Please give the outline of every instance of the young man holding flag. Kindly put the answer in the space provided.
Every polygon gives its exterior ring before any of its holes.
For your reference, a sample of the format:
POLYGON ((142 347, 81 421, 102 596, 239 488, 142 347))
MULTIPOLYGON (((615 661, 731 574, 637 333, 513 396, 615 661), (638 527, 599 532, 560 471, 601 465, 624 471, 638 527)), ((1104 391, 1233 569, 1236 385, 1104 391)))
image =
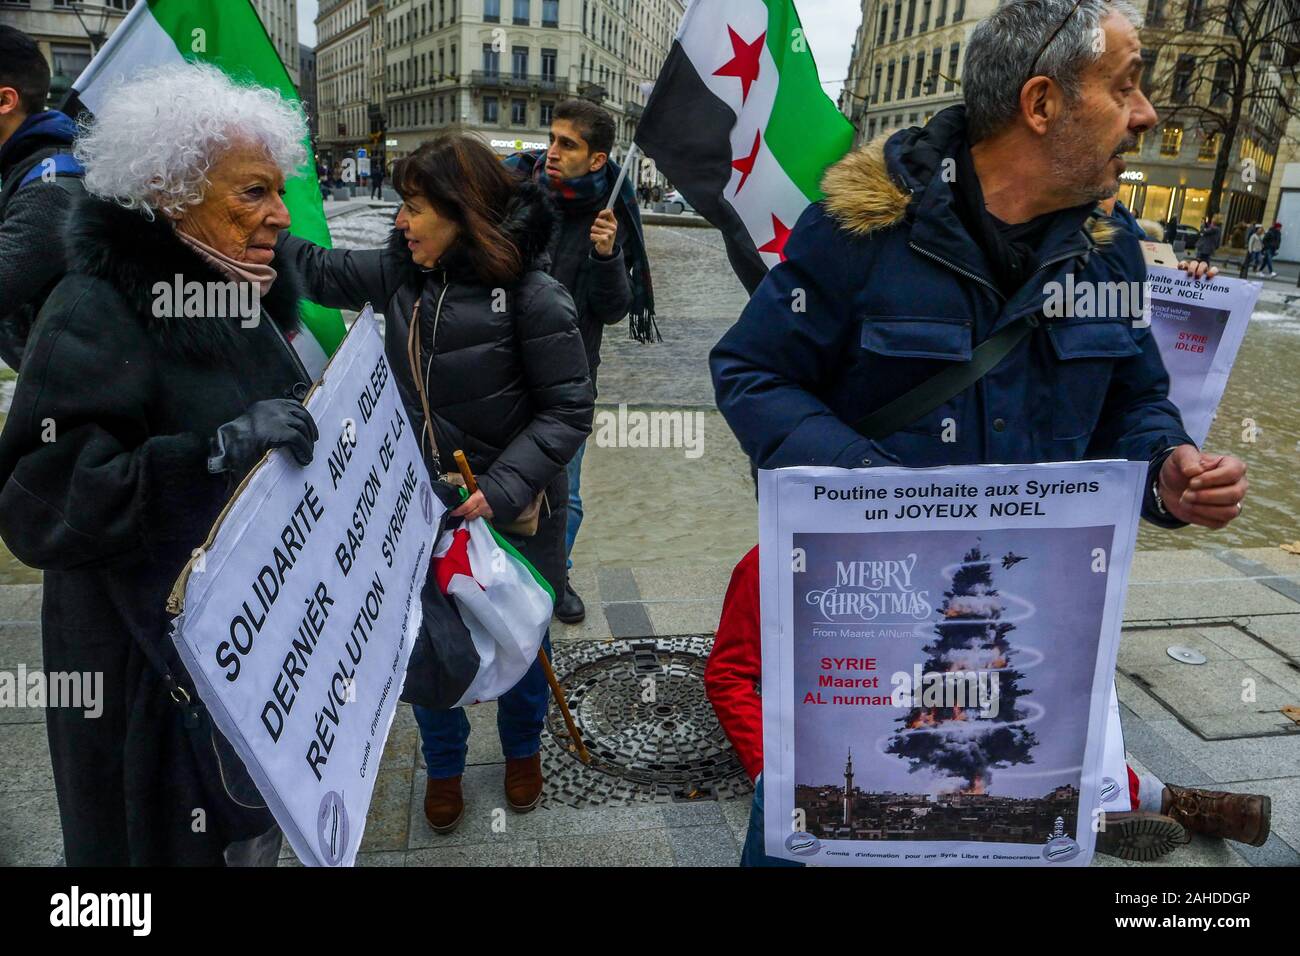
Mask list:
MULTIPOLYGON (((608 158, 616 137, 613 116, 593 102, 577 99, 560 103, 553 112, 549 149, 519 152, 506 159, 507 165, 525 176, 546 184, 561 216, 553 236, 549 250, 552 274, 570 293, 575 303, 594 392, 604 326, 616 324, 632 312, 631 335, 643 342, 657 336, 650 271, 632 177, 624 177, 617 197, 611 197, 621 170, 608 158)), ((566 554, 570 554, 584 516, 580 490, 580 471, 585 449, 585 441, 568 466, 569 491, 566 554)), ((585 606, 567 579, 564 591, 556 597, 555 616, 564 623, 577 624, 585 618, 585 606)))

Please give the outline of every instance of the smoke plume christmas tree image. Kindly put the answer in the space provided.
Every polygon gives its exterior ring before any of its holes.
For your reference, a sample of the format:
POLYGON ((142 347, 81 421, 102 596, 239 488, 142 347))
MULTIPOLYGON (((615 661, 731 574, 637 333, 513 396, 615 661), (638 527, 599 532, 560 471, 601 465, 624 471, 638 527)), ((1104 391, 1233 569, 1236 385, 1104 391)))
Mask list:
MULTIPOLYGON (((1018 702, 1032 692, 1021 685, 1025 675, 1013 666, 1017 653, 1011 637, 1017 625, 1004 618, 1007 608, 994 579, 992 559, 976 543, 952 572, 950 589, 945 590, 933 641, 922 648, 929 656, 921 669, 925 675, 984 672, 997 680, 998 702, 996 711, 988 716, 977 711, 973 702, 959 707, 951 694, 939 693, 943 686, 939 680, 927 681, 926 688, 935 690, 933 697, 921 688, 913 688, 913 706, 899 721, 904 725, 885 750, 909 761, 911 773, 925 770, 955 778, 961 793, 977 795, 987 793, 995 770, 1034 762, 1032 751, 1039 741, 1023 723, 1027 715, 1018 702)), ((1007 571, 1026 558, 1009 551, 1000 562, 1007 571)))
POLYGON ((1106 607, 1107 575, 1095 570, 1095 555, 1112 544, 1113 527, 1078 527, 880 532, 869 535, 830 532, 796 533, 791 542, 807 560, 793 591, 794 808, 802 811, 806 833, 822 841, 976 842, 1033 845, 1035 856, 1052 837, 1059 817, 1071 838, 1078 838, 1081 790, 1101 626, 1106 607))

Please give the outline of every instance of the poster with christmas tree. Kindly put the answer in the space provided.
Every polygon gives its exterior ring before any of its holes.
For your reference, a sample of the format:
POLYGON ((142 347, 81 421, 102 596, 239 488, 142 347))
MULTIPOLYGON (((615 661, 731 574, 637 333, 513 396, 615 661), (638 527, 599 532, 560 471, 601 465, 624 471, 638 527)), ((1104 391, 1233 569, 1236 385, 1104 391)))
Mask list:
POLYGON ((1142 463, 1089 462, 1025 466, 975 466, 938 469, 780 469, 760 477, 760 540, 767 853, 829 865, 1085 865, 1091 857, 1093 809, 1098 805, 1106 727, 1123 600, 1145 474, 1142 463))

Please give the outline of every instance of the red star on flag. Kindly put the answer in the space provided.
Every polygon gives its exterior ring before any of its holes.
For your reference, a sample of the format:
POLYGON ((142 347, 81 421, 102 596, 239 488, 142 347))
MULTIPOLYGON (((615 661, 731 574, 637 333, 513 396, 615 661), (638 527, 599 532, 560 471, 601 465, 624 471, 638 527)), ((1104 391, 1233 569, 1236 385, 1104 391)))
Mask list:
POLYGON ((733 59, 714 72, 714 76, 731 76, 739 78, 742 83, 742 103, 746 100, 751 85, 758 77, 760 66, 760 57, 766 34, 765 30, 753 43, 747 44, 734 29, 728 26, 730 38, 733 49, 733 59))
POLYGON ((761 140, 761 130, 757 130, 751 151, 749 155, 732 161, 732 167, 741 173, 741 177, 736 189, 737 195, 743 187, 754 166, 759 151, 761 140))
POLYGON ((757 249, 761 253, 776 253, 782 262, 786 261, 786 256, 784 252, 784 247, 792 229, 783 224, 776 215, 772 214, 774 237, 769 241, 757 249))

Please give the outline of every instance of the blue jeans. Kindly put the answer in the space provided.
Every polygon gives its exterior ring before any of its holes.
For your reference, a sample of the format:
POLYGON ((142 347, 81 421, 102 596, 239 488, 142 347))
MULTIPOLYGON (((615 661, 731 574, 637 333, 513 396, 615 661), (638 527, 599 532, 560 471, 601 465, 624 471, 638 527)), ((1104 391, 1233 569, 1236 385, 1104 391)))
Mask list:
MULTIPOLYGON (((568 486, 569 491, 565 549, 566 557, 570 555, 583 518, 583 507, 580 495, 580 473, 586 442, 584 441, 567 467, 568 486)), ((573 562, 569 559, 566 566, 571 569, 573 562)))
MULTIPOLYGON (((539 752, 549 701, 550 689, 539 659, 535 660, 522 679, 498 700, 497 724, 503 755, 509 759, 529 757, 539 752)), ((419 706, 412 706, 421 733, 422 747, 430 779, 443 779, 462 775, 465 769, 470 725, 464 709, 434 710, 419 706)), ((550 656, 549 631, 543 641, 543 647, 550 656)))
POLYGON ((1260 271, 1274 272, 1273 261, 1273 252, 1271 248, 1266 248, 1261 252, 1263 263, 1260 271))
POLYGON ((768 856, 765 852, 763 813, 763 781, 761 775, 756 784, 746 838, 742 851, 740 862, 740 867, 803 867, 804 863, 768 856))

